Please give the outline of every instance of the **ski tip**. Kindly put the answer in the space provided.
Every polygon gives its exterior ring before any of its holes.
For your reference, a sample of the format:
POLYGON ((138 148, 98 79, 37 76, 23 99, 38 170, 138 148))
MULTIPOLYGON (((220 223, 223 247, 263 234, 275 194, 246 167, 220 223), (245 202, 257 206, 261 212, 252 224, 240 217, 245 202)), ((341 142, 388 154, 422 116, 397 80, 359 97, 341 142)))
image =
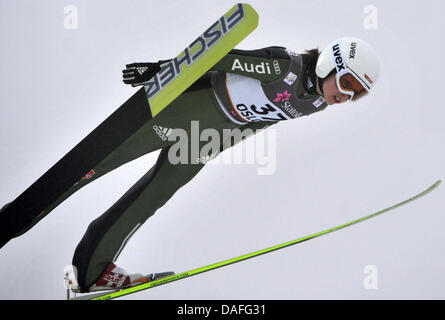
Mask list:
POLYGON ((433 189, 437 188, 441 183, 443 181, 440 179, 436 181, 431 187, 433 189))
MULTIPOLYGON (((232 7, 225 15, 228 21, 233 20, 233 17, 237 17, 238 21, 233 29, 237 34, 244 35, 243 38, 244 38, 257 28, 259 24, 259 15, 256 11, 250 4, 244 3, 238 3, 232 7)), ((237 44, 241 41, 239 40, 237 44)))
POLYGON ((231 12, 242 6, 246 15, 250 17, 250 20, 252 24, 254 29, 258 26, 259 20, 259 16, 255 9, 249 4, 247 3, 238 3, 228 12, 231 12))

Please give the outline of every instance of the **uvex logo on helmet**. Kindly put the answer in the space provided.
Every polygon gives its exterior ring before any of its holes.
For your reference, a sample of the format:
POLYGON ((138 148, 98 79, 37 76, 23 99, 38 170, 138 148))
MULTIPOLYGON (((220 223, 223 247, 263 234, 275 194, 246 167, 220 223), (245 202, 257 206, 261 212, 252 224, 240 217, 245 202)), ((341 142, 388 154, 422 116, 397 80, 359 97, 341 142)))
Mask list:
POLYGON ((352 42, 350 48, 349 55, 349 59, 355 59, 356 49, 357 44, 354 42, 352 42))
POLYGON ((340 46, 337 42, 332 48, 333 53, 334 57, 334 60, 336 64, 337 73, 341 71, 341 70, 345 70, 346 68, 342 54, 340 48, 340 46))

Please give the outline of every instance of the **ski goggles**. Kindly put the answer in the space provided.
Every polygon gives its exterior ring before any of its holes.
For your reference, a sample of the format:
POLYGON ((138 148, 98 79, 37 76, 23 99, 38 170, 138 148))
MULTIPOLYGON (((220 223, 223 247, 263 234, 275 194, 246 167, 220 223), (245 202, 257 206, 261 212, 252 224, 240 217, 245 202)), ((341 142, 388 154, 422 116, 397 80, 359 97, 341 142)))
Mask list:
POLYGON ((344 69, 336 74, 336 81, 337 87, 339 91, 350 96, 350 101, 354 101, 364 96, 368 93, 368 89, 366 87, 358 77, 354 74, 352 70, 348 69, 344 69))

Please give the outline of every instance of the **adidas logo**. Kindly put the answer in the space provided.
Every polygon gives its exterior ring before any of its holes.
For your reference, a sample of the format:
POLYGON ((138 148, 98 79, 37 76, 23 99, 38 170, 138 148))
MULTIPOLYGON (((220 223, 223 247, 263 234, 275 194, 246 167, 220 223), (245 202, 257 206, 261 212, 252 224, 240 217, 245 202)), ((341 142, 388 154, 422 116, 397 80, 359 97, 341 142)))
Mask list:
POLYGON ((146 71, 148 70, 148 67, 137 67, 136 69, 139 73, 141 75, 146 71))
POLYGON ((167 128, 160 126, 155 125, 154 124, 153 129, 157 134, 163 141, 166 141, 173 130, 174 129, 168 128, 167 128))

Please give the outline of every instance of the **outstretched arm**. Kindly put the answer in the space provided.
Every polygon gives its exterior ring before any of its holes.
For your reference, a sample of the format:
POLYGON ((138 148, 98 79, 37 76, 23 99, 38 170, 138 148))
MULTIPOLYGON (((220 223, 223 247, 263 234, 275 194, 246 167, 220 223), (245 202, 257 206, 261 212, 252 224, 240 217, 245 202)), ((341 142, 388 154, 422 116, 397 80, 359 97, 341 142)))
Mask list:
MULTIPOLYGON (((209 70, 238 74, 258 79, 266 82, 275 80, 282 76, 281 72, 277 72, 277 70, 287 70, 290 62, 290 58, 283 47, 273 46, 255 50, 247 50, 233 49, 222 59, 209 70), (261 72, 255 72, 249 71, 256 67, 261 72)), ((134 63, 127 65, 125 70, 123 70, 123 82, 134 87, 142 85, 151 79, 154 75, 160 71, 164 63, 168 63, 171 59, 167 60, 161 60, 157 62, 146 62, 134 63)))

